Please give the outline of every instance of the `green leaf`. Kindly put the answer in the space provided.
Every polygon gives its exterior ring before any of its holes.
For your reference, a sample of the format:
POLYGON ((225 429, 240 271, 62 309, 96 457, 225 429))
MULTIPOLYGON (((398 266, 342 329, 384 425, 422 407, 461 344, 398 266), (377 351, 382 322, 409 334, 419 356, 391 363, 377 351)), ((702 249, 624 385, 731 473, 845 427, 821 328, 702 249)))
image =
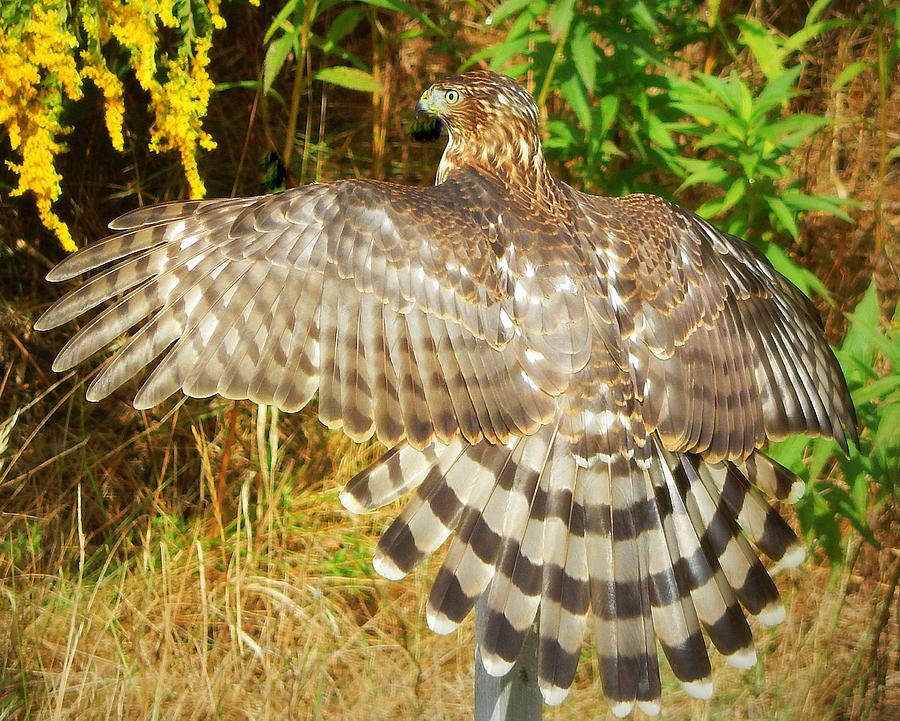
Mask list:
POLYGON ((753 19, 747 18, 737 18, 734 23, 742 30, 738 41, 749 48, 764 74, 771 80, 784 73, 783 62, 784 53, 772 32, 753 19))
POLYGON ((832 303, 830 294, 826 286, 811 272, 795 263, 777 243, 767 243, 764 248, 764 254, 775 269, 792 283, 802 292, 809 297, 814 291, 832 303))
POLYGON ((799 435, 795 435, 784 440, 770 443, 767 449, 767 455, 772 459, 788 468, 795 473, 801 474, 806 469, 803 460, 805 449, 810 442, 809 438, 799 435))
POLYGON ((738 162, 745 176, 745 177, 753 179, 757 175, 756 170, 760 159, 758 155, 754 153, 738 152, 738 162))
POLYGON ((844 517, 857 531, 871 542, 878 543, 872 535, 864 517, 860 517, 860 512, 852 496, 845 490, 833 484, 827 484, 828 488, 828 492, 826 499, 836 515, 844 517))
POLYGON ((897 428, 900 428, 900 398, 894 396, 891 402, 882 406, 880 411, 881 415, 879 426, 872 439, 871 448, 876 451, 881 464, 885 471, 881 476, 881 481, 884 487, 883 493, 886 497, 894 495, 894 487, 896 483, 896 479, 900 479, 900 436, 897 432, 897 428))
POLYGON ((806 114, 795 114, 767 124, 758 130, 760 136, 774 141, 789 149, 796 147, 806 139, 831 123, 829 118, 806 114))
POLYGON ((531 4, 529 0, 504 0, 485 20, 485 25, 492 26, 498 25, 511 16, 517 14, 531 4))
MULTIPOLYGON (((702 138, 694 144, 695 150, 710 148, 714 148, 727 157, 742 153, 743 144, 737 139, 733 133, 727 132, 723 129, 719 128, 711 131, 708 127, 703 129, 702 138)), ((721 161, 724 165, 731 165, 730 160, 724 159, 721 161)))
POLYGON ((605 95, 600 100, 599 107, 601 122, 601 133, 604 135, 609 132, 619 115, 620 101, 618 97, 614 95, 605 95))
MULTIPOLYGON (((703 203, 694 211, 701 217, 709 219, 713 219, 720 215, 723 202, 722 198, 717 198, 703 203)), ((733 232, 729 227, 726 232, 733 232)))
POLYGON ((686 103, 697 102, 718 103, 718 94, 710 91, 707 87, 697 81, 685 79, 672 80, 671 89, 671 94, 673 98, 686 103))
POLYGON ((514 40, 509 40, 492 48, 491 70, 501 70, 506 62, 512 58, 527 52, 528 48, 537 38, 537 34, 533 34, 514 40))
POLYGON ((794 215, 785 203, 779 198, 766 196, 765 201, 772 211, 780 223, 781 227, 788 232, 795 240, 799 239, 799 229, 794 215))
POLYGON ((551 39, 554 43, 562 36, 569 32, 574 14, 574 0, 559 0, 552 5, 549 14, 548 21, 551 32, 551 39))
POLYGON ((666 124, 662 122, 657 115, 650 115, 647 119, 646 127, 648 136, 653 143, 659 148, 668 149, 675 149, 676 145, 668 131, 666 124))
POLYGON ((786 40, 783 46, 783 52, 785 56, 796 51, 802 50, 807 43, 826 30, 842 25, 840 20, 829 20, 808 24, 786 40))
POLYGON ((601 149, 604 155, 610 157, 617 156, 615 157, 627 158, 628 156, 623 150, 610 140, 604 140, 601 144, 601 149))
POLYGON ((737 92, 739 100, 736 108, 738 116, 749 126, 754 106, 754 101, 752 93, 746 84, 735 78, 733 85, 737 92))
POLYGON ((335 66, 318 71, 315 75, 316 79, 338 86, 362 92, 375 93, 380 93, 383 89, 380 83, 375 79, 371 73, 347 66, 335 66))
POLYGON ((824 470, 828 461, 832 456, 836 447, 835 442, 829 438, 819 438, 812 441, 811 446, 811 450, 806 464, 807 472, 811 478, 820 478, 824 477, 824 470))
POLYGON ((589 132, 592 124, 592 116, 590 104, 584 90, 584 88, 577 74, 574 73, 560 83, 560 90, 567 101, 575 113, 585 132, 589 132))
MULTIPOLYGON (((516 17, 508 31, 507 36, 507 41, 524 36, 537 36, 532 27, 537 25, 536 20, 543 15, 546 5, 543 3, 533 3, 516 17)), ((543 36, 547 39, 543 42, 550 42, 549 32, 543 32, 543 36)), ((537 39, 535 41, 535 47, 539 47, 537 39)))
POLYGON ((524 61, 524 62, 512 65, 508 65, 504 68, 504 72, 512 78, 518 78, 524 75, 532 69, 533 65, 528 61, 524 61))
POLYGON ((876 347, 870 340, 868 334, 862 332, 863 327, 877 328, 880 313, 877 286, 873 280, 852 312, 848 314, 849 323, 847 332, 841 346, 841 351, 850 354, 865 367, 871 367, 874 361, 876 347))
POLYGON ((681 159, 680 163, 686 167, 692 167, 696 168, 684 181, 675 192, 679 193, 685 189, 698 184, 709 184, 718 186, 726 180, 729 176, 727 169, 721 165, 708 161, 693 161, 698 164, 689 166, 685 161, 690 159, 681 159))
POLYGON ((859 332, 864 335, 871 345, 883 354, 886 359, 896 368, 900 368, 900 344, 894 339, 888 337, 876 326, 863 323, 859 325, 859 332))
POLYGON ((654 34, 658 34, 661 32, 658 24, 652 12, 643 0, 632 1, 624 4, 629 15, 634 18, 637 23, 646 30, 654 34))
POLYGON ((699 120, 706 121, 725 128, 737 128, 737 120, 729 113, 719 106, 705 103, 689 103, 675 102, 672 106, 699 120))
POLYGON ((828 213, 853 224, 853 219, 841 207, 842 205, 859 206, 859 203, 850 199, 844 199, 832 196, 810 195, 801 192, 795 189, 788 189, 781 195, 784 202, 790 205, 804 210, 828 213))
POLYGON ((297 32, 290 23, 286 23, 288 17, 293 14, 299 0, 289 0, 281 9, 272 21, 263 38, 263 43, 267 45, 277 30, 282 30, 283 32, 296 35, 297 32))
POLYGON ((597 57, 594 42, 590 34, 590 30, 585 22, 579 19, 573 28, 569 42, 573 62, 582 81, 589 93, 593 93, 596 83, 596 75, 597 57))
POLYGON ((802 64, 798 65, 771 79, 755 99, 752 121, 757 122, 761 121, 767 112, 773 108, 783 105, 800 92, 795 87, 803 68, 802 64))
POLYGON ((843 548, 841 540, 841 530, 834 510, 824 495, 822 489, 825 484, 817 484, 797 503, 797 510, 803 527, 814 536, 815 540, 825 551, 830 561, 834 564, 840 563, 843 558, 843 548))
POLYGON ((886 397, 891 393, 900 389, 900 373, 894 373, 894 374, 884 377, 855 390, 851 394, 853 399, 854 405, 858 405, 886 397))
POLYGON ((547 122, 547 128, 549 132, 549 137, 544 143, 544 147, 565 150, 576 144, 576 137, 570 125, 563 120, 555 119, 547 122))
MULTIPOLYGON (((340 12, 329 25, 328 30, 325 36, 326 40, 335 45, 339 43, 350 33, 354 30, 360 20, 364 17, 364 10, 356 5, 345 9, 340 12)), ((325 52, 331 51, 326 42, 323 46, 325 52)))
POLYGON ((703 73, 696 73, 695 76, 699 82, 704 86, 713 98, 729 107, 731 109, 736 111, 739 107, 739 96, 734 86, 735 82, 740 82, 734 77, 725 78, 725 79, 703 73))
POLYGON ((263 92, 268 93, 276 77, 277 77, 284 65, 295 40, 294 36, 289 34, 283 34, 276 40, 268 45, 264 59, 263 74, 263 92))
POLYGON ((860 61, 850 63, 850 64, 844 68, 832 84, 832 90, 837 90, 844 87, 849 84, 864 71, 872 67, 872 63, 860 61))
POLYGON ((810 9, 805 20, 805 24, 814 23, 831 4, 832 0, 817 0, 810 9))
POLYGON ((747 185, 746 179, 737 177, 728 189, 721 202, 719 213, 724 213, 733 207, 743 198, 746 193, 747 185))

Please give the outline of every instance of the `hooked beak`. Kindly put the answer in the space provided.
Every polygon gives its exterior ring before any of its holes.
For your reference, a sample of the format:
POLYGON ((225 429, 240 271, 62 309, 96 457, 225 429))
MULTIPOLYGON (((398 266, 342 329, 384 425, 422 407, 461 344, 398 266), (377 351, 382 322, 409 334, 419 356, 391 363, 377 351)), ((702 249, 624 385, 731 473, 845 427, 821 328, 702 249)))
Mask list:
POLYGON ((412 139, 419 141, 432 141, 437 140, 440 136, 443 125, 443 121, 436 113, 435 109, 426 94, 419 98, 415 106, 415 118, 411 132, 412 139))
POLYGON ((433 114, 432 108, 429 102, 423 97, 418 100, 415 106, 415 110, 417 118, 422 115, 429 115, 433 114))

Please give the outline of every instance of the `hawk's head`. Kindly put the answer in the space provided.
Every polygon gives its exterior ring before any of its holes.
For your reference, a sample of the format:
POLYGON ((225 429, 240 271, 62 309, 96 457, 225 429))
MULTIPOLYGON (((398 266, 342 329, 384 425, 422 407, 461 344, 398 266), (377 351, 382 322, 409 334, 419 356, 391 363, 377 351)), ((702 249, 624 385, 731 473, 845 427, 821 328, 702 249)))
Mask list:
POLYGON ((452 169, 465 166, 475 166, 491 170, 502 177, 532 175, 537 171, 544 172, 538 129, 538 113, 536 104, 530 94, 510 78, 489 71, 474 71, 458 75, 447 76, 434 84, 423 93, 416 105, 417 114, 430 116, 448 130, 448 144, 439 168, 437 182, 441 182, 452 169))

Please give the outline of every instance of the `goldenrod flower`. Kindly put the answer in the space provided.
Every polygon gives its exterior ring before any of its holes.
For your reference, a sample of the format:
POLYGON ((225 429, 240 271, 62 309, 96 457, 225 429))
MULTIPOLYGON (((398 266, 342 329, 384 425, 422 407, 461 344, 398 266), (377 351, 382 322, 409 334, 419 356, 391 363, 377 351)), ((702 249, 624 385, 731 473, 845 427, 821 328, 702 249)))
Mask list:
POLYGON ((124 149, 123 127, 124 113, 123 87, 121 81, 108 69, 101 56, 93 55, 86 59, 87 64, 82 68, 82 76, 89 79, 102 91, 104 98, 105 122, 114 148, 120 151, 124 149))
MULTIPOLYGON (((193 198, 205 193, 196 158, 197 148, 214 149, 215 140, 201 127, 214 86, 207 71, 212 36, 195 37, 193 25, 182 27, 175 13, 175 0, 80 0, 78 15, 70 15, 67 0, 35 0, 19 21, 11 20, 0 31, 0 122, 21 162, 6 161, 19 178, 13 195, 33 194, 43 224, 55 233, 67 251, 75 248, 68 229, 51 208, 61 193, 55 159, 66 147, 60 139, 70 130, 59 124, 64 102, 81 99, 83 81, 91 80, 103 94, 105 122, 114 148, 124 150, 124 90, 122 82, 107 66, 102 48, 113 41, 127 51, 129 64, 140 86, 150 95, 155 121, 151 131, 150 148, 157 152, 172 150, 178 152, 193 198), (183 34, 184 41, 174 58, 168 58, 159 51, 158 34, 162 26, 183 34)), ((225 27, 218 0, 208 0, 209 19, 213 28, 225 27)))
POLYGON ((64 133, 58 119, 62 108, 63 94, 74 101, 82 96, 81 81, 73 51, 78 45, 77 39, 65 26, 66 18, 65 3, 40 0, 32 6, 29 18, 16 34, 11 29, 0 36, 0 54, 5 59, 0 65, 0 121, 6 128, 12 149, 22 158, 20 164, 7 160, 7 164, 18 176, 18 183, 11 195, 21 195, 29 191, 34 194, 40 217, 45 226, 54 232, 66 250, 74 250, 75 246, 67 227, 52 210, 52 203, 59 197, 61 177, 56 169, 55 158, 65 147, 57 138, 64 133))
POLYGON ((102 6, 111 36, 130 52, 130 63, 139 83, 147 91, 156 84, 155 75, 157 68, 156 56, 157 46, 157 18, 145 2, 122 2, 118 0, 102 0, 102 6))
POLYGON ((226 22, 220 13, 220 0, 208 0, 207 6, 210 14, 212 24, 215 29, 221 29, 226 27, 226 22))
POLYGON ((206 70, 211 46, 211 37, 198 37, 194 43, 192 59, 185 56, 168 62, 168 80, 156 90, 151 89, 151 100, 156 113, 156 122, 151 132, 150 149, 157 152, 173 149, 179 153, 192 197, 203 197, 206 189, 199 175, 196 159, 197 146, 210 150, 216 147, 215 141, 201 126, 214 85, 206 70))

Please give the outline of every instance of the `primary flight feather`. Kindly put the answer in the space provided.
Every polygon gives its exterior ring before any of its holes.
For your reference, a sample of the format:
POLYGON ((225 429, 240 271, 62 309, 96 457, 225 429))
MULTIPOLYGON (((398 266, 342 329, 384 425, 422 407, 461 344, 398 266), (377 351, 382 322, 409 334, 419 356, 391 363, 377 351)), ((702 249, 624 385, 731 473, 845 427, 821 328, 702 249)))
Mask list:
POLYGON ((110 224, 116 234, 65 259, 47 277, 56 282, 99 271, 44 312, 35 327, 50 329, 115 299, 68 342, 53 364, 57 372, 71 368, 125 332, 132 333, 87 390, 88 399, 99 401, 163 355, 135 398, 135 407, 149 408, 177 391, 199 398, 216 394, 299 411, 318 393, 319 418, 359 442, 374 435, 392 450, 348 483, 341 500, 350 511, 363 512, 412 493, 411 499, 379 541, 374 567, 387 578, 400 578, 450 538, 429 598, 427 623, 441 634, 455 629, 485 592, 490 615, 479 640, 486 669, 497 676, 512 667, 530 627, 539 618, 539 685, 547 703, 560 703, 571 686, 584 637, 593 633, 604 691, 616 715, 659 709, 658 643, 686 691, 701 698, 713 692, 704 634, 732 665, 747 668, 756 662, 745 611, 772 625, 784 617, 777 590, 758 553, 783 567, 799 564, 804 548, 767 499, 796 500, 803 484, 758 450, 768 440, 799 433, 855 440, 855 411, 812 305, 754 249, 685 210, 651 194, 609 199, 585 194, 553 178, 542 156, 535 102, 516 82, 494 73, 474 72, 442 79, 423 94, 416 108, 444 125, 449 135, 434 187, 420 188, 370 180, 314 184, 267 196, 168 203, 135 210, 110 224))

